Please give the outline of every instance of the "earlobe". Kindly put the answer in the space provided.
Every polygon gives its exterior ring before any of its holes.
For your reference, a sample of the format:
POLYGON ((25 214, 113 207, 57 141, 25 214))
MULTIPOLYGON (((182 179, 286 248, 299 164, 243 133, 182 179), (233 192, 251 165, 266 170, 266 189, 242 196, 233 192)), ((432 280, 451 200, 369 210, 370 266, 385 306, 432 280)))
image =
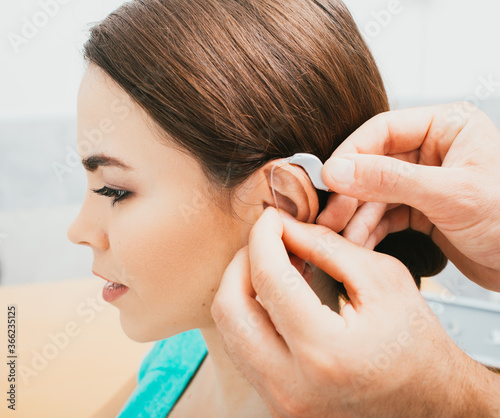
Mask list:
POLYGON ((268 206, 278 207, 288 212, 298 220, 309 223, 313 223, 318 215, 319 203, 317 192, 310 180, 306 172, 300 167, 286 163, 280 163, 273 159, 260 169, 265 177, 266 180, 265 185, 268 189, 267 197, 263 202, 263 210, 268 206))

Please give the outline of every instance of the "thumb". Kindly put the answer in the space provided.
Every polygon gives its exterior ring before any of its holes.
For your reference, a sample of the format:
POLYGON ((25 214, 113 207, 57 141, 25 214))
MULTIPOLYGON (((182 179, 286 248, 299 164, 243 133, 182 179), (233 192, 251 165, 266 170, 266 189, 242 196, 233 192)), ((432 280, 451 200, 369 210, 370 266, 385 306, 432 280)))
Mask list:
POLYGON ((356 198, 363 201, 406 204, 426 213, 434 199, 443 199, 450 188, 449 179, 453 179, 452 173, 455 169, 414 164, 403 161, 396 158, 385 156, 358 154, 347 154, 340 157, 333 157, 325 162, 322 172, 323 180, 330 189, 340 194, 356 198))
MULTIPOLYGON (((283 222, 283 232, 282 239, 287 249, 300 258, 310 262, 339 282, 343 283, 354 308, 357 309, 360 305, 378 300, 382 288, 390 282, 392 278, 387 278, 383 284, 374 279, 373 267, 381 257, 389 257, 356 245, 324 226, 300 222, 279 209, 283 222)), ((299 305, 304 307, 304 302, 299 305)))

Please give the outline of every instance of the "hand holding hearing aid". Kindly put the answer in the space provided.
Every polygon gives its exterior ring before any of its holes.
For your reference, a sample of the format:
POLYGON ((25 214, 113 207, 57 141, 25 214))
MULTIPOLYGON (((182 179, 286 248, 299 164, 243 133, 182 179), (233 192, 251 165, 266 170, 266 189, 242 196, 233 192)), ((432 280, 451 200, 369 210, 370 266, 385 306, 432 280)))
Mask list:
POLYGON ((473 360, 456 346, 420 294, 408 269, 398 259, 353 244, 327 227, 298 221, 284 211, 268 207, 252 228, 248 245, 239 250, 225 271, 211 310, 227 352, 236 366, 250 382, 264 400, 274 417, 406 417, 411 410, 411 417, 444 416, 492 416, 500 410, 500 377, 473 360), (298 260, 308 261, 344 284, 350 299, 338 313, 323 303, 302 277, 306 272, 298 260), (297 257, 289 261, 288 250, 297 257))
POLYGON ((451 340, 418 291, 407 268, 393 257, 370 251, 386 234, 410 227, 430 235, 455 265, 481 285, 500 290, 499 258, 500 204, 500 133, 483 113, 463 103, 390 112, 377 116, 358 129, 335 151, 322 170, 323 182, 333 192, 316 225, 299 222, 269 207, 255 224, 247 246, 238 251, 226 270, 212 307, 212 314, 232 360, 265 400, 275 417, 406 416, 410 409, 412 416, 497 416, 500 410, 500 378, 468 357, 451 340), (322 303, 304 280, 291 280, 305 274, 300 260, 309 261, 344 284, 350 299, 337 314, 322 303), (288 251, 296 256, 289 260, 288 251))
POLYGON ((500 291, 500 210, 500 132, 484 113, 465 101, 451 104, 394 111, 378 115, 365 123, 340 145, 325 163, 322 173, 324 182, 335 193, 330 196, 326 207, 317 219, 317 223, 328 227, 356 244, 372 249, 388 234, 410 228, 428 234, 444 253, 467 277, 490 290, 500 291))

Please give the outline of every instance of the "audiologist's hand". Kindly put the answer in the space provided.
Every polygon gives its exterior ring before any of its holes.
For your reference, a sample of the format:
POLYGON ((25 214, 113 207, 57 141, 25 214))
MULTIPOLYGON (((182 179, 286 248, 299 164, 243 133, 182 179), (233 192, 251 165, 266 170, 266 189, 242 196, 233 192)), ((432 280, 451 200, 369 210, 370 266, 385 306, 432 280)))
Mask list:
POLYGON ((428 234, 454 264, 468 277, 487 289, 500 291, 500 132, 483 112, 465 101, 451 104, 387 112, 376 116, 364 124, 344 141, 326 162, 323 171, 323 179, 330 189, 338 193, 331 195, 325 209, 316 220, 318 224, 327 226, 357 244, 372 249, 389 233, 411 228, 428 234))
POLYGON ((236 365, 253 385, 276 417, 411 417, 492 416, 500 415, 500 378, 464 354, 448 336, 420 294, 409 271, 395 258, 357 246, 324 226, 303 223, 280 215, 274 208, 269 207, 257 221, 250 234, 249 245, 238 251, 226 270, 212 308, 212 313, 225 344, 226 350, 236 365), (302 276, 304 265, 290 263, 287 250, 304 260, 312 263, 345 285, 350 300, 338 314, 322 303, 302 276))

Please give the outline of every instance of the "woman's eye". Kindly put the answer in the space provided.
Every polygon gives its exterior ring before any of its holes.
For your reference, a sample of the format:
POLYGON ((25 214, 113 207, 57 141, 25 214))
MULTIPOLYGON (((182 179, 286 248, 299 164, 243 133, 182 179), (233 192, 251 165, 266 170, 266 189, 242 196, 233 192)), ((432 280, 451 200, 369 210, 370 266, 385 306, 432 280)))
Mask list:
POLYGON ((104 195, 102 196, 112 197, 113 199, 112 205, 114 206, 117 202, 127 197, 131 192, 130 192, 123 190, 112 189, 108 187, 105 186, 100 189, 90 189, 97 194, 104 195))

